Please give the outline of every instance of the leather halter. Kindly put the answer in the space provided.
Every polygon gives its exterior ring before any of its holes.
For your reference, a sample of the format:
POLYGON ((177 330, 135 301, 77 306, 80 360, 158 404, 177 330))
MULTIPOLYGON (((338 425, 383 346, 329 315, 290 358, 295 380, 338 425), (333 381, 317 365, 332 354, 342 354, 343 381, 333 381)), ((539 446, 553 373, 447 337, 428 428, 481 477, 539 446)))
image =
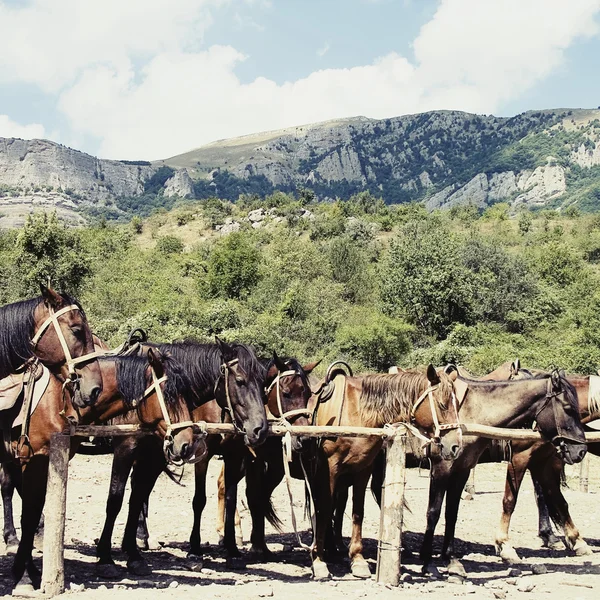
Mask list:
POLYGON ((166 431, 163 443, 163 452, 168 462, 177 466, 184 464, 184 461, 180 457, 175 457, 172 450, 174 445, 174 437, 172 432, 181 429, 189 427, 195 428, 196 424, 192 421, 185 421, 173 423, 168 412, 161 384, 167 381, 167 375, 158 378, 154 368, 151 364, 152 383, 144 392, 141 399, 132 403, 134 407, 147 398, 154 392, 156 395, 162 413, 162 417, 166 425, 166 431))
POLYGON ((220 368, 221 372, 221 376, 216 380, 214 390, 216 399, 216 393, 221 377, 224 379, 225 395, 226 405, 221 407, 222 411, 221 420, 224 421, 225 413, 229 414, 232 423, 237 433, 245 434, 243 429, 237 422, 229 391, 229 369, 239 363, 239 359, 235 358, 222 364, 220 368))
MULTIPOLYGON (((428 398, 430 407, 431 414, 434 425, 434 434, 430 441, 434 441, 439 444, 441 432, 461 428, 461 424, 458 420, 458 409, 457 412, 457 421, 453 423, 446 423, 440 424, 437 412, 436 405, 437 404, 433 397, 433 392, 439 388, 439 384, 431 385, 422 393, 414 404, 411 410, 411 421, 415 421, 416 412, 425 399, 428 398)), ((452 394, 452 402, 456 405, 456 399, 453 391, 452 394)))
POLYGON ((69 379, 73 381, 77 379, 76 366, 93 360, 105 353, 95 351, 82 356, 73 358, 60 325, 58 318, 68 312, 76 310, 81 311, 80 307, 74 304, 71 304, 55 312, 52 306, 48 306, 49 315, 39 328, 31 341, 34 352, 42 337, 49 327, 53 326, 62 347, 69 373, 69 379))
POLYGON ((300 409, 296 409, 284 412, 281 399, 280 380, 285 377, 289 377, 300 376, 300 373, 294 370, 289 370, 281 372, 280 370, 275 378, 265 390, 267 398, 275 386, 276 392, 277 407, 280 415, 273 415, 276 419, 287 422, 291 419, 302 416, 310 417, 313 413, 308 408, 300 409))

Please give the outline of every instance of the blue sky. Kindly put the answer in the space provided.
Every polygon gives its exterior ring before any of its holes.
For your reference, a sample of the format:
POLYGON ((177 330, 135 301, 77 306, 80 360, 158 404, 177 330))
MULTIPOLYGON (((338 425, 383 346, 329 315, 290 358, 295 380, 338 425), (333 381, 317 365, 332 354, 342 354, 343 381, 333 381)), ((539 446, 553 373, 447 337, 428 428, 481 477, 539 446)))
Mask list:
POLYGON ((179 153, 217 139, 323 120, 360 115, 377 118, 443 108, 510 116, 528 109, 562 107, 596 107, 600 105, 600 33, 600 0, 321 0, 103 0, 0 0, 0 39, 4 39, 0 63, 0 136, 45 137, 103 157, 156 159, 179 153))

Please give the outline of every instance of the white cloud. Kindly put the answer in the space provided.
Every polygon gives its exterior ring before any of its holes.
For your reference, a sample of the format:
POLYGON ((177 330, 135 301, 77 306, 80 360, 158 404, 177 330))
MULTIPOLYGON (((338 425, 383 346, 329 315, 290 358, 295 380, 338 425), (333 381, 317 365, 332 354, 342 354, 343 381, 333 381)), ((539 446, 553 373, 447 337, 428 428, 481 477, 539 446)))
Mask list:
MULTIPOLYGON (((441 108, 491 113, 553 72, 564 59, 564 52, 575 40, 598 33, 595 17, 600 9, 600 0, 505 0, 496 3, 477 0, 441 0, 435 15, 422 28, 414 42, 415 62, 392 52, 363 67, 319 70, 304 78, 279 84, 263 77, 242 84, 234 70, 245 57, 231 46, 216 46, 200 51, 195 43, 207 24, 200 17, 210 18, 210 9, 223 0, 149 0, 107 1, 97 5, 95 26, 83 21, 78 44, 64 42, 66 32, 80 21, 66 9, 85 4, 79 0, 32 0, 38 9, 60 5, 65 24, 53 15, 51 35, 45 30, 38 40, 35 28, 26 41, 14 36, 5 47, 13 48, 12 59, 0 54, 0 79, 11 76, 38 83, 43 89, 59 90, 59 107, 71 124, 73 136, 96 136, 101 142, 101 155, 118 158, 162 158, 216 139, 334 118, 361 115, 378 118, 441 108)), ((42 28, 45 19, 22 11, 21 16, 42 28)), ((0 3, 0 38, 8 31, 1 12, 12 12, 0 3)), ((263 0, 243 0, 248 5, 271 6, 263 0)), ((12 29, 23 28, 21 20, 13 20, 12 29)))
POLYGON ((41 138, 45 137, 45 132, 44 128, 41 124, 33 123, 35 124, 22 125, 12 120, 6 115, 0 115, 0 137, 8 138, 12 137, 17 138, 28 139, 41 138))
POLYGON ((317 53, 316 51, 317 56, 321 57, 325 56, 330 49, 330 45, 327 41, 322 47, 317 50, 317 53))

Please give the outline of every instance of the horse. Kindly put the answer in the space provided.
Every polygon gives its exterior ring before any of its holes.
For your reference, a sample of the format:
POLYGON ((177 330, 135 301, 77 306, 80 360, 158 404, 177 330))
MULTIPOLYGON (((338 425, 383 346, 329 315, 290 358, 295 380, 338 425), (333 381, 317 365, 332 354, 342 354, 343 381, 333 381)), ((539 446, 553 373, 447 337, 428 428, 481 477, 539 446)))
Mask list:
MULTIPOLYGON (((268 549, 265 539, 265 519, 276 529, 281 530, 281 522, 277 516, 271 501, 272 493, 281 482, 284 476, 284 460, 296 460, 296 455, 302 453, 306 448, 301 439, 296 436, 290 438, 289 451, 283 456, 282 438, 270 437, 255 452, 255 456, 247 454, 243 468, 246 478, 246 495, 252 522, 250 553, 264 561, 272 557, 272 552, 268 549)), ((308 407, 312 394, 309 376, 319 362, 311 363, 303 366, 294 358, 280 358, 274 351, 272 360, 264 361, 266 370, 265 389, 267 397, 267 412, 270 420, 289 425, 304 426, 309 425, 309 418, 313 412, 308 407)), ((218 481, 218 520, 217 531, 223 532, 225 528, 225 483, 223 466, 218 481)), ((237 510, 235 516, 237 527, 239 520, 237 510)))
MULTIPOLYGON (((408 369, 397 374, 369 375, 356 377, 337 374, 334 379, 335 389, 332 397, 324 401, 327 384, 318 398, 313 419, 315 425, 347 425, 369 427, 381 427, 386 424, 399 422, 408 423, 412 421, 427 441, 433 440, 439 445, 441 457, 450 461, 459 457, 462 447, 462 437, 454 398, 452 376, 437 372, 430 364, 426 371, 408 369)), ((370 569, 362 554, 362 527, 366 486, 372 471, 373 463, 383 444, 382 438, 355 438, 340 437, 321 439, 316 445, 316 460, 311 475, 316 515, 315 543, 312 566, 314 579, 324 579, 330 576, 324 556, 325 538, 331 523, 334 497, 338 483, 344 478, 344 485, 353 484, 353 526, 349 553, 352 575, 361 578, 370 578, 370 569)))
MULTIPOLYGON (((581 536, 570 515, 567 502, 561 490, 563 474, 563 465, 550 444, 542 442, 532 442, 512 441, 511 459, 507 466, 507 472, 500 524, 495 537, 495 544, 498 555, 507 563, 514 565, 522 561, 510 543, 508 534, 511 518, 517 503, 518 493, 526 471, 529 470, 534 484, 534 491, 539 513, 539 534, 544 546, 556 549, 565 548, 552 530, 551 520, 564 531, 565 546, 579 556, 591 554, 592 550, 581 536)), ((568 375, 567 379, 576 390, 578 410, 583 425, 600 417, 600 406, 590 391, 590 376, 568 375)), ((600 456, 600 444, 589 444, 588 451, 600 456)))
MULTIPOLYGON (((216 344, 202 344, 192 341, 176 342, 172 344, 142 344, 143 348, 154 346, 171 353, 180 363, 190 382, 187 398, 189 403, 196 406, 192 414, 193 420, 214 423, 226 421, 233 423, 244 443, 240 446, 236 441, 236 436, 209 435, 207 439, 208 452, 195 463, 194 525, 190 539, 191 556, 201 556, 200 533, 200 518, 206 502, 206 473, 210 458, 216 454, 223 454, 229 483, 233 471, 239 473, 243 455, 243 446, 255 447, 264 442, 267 434, 267 419, 265 409, 264 386, 265 371, 251 347, 236 343, 229 344, 217 339, 216 344)), ((144 440, 144 449, 138 448, 140 440, 132 437, 122 437, 115 441, 111 481, 104 528, 97 549, 99 576, 114 577, 114 570, 103 566, 112 562, 110 555, 111 539, 115 521, 121 507, 126 483, 132 469, 132 493, 143 495, 145 504, 158 477, 164 469, 164 461, 157 460, 158 447, 149 440, 144 440)), ((135 546, 135 531, 127 529, 124 544, 135 560, 127 562, 129 570, 136 575, 148 575, 150 569, 135 546)), ((130 506, 128 521, 137 523, 141 511, 130 506)), ((229 491, 228 501, 235 512, 236 490, 229 491)), ((235 538, 230 546, 235 548, 235 538)), ((231 536, 235 537, 232 526, 231 536)))
POLYGON ((0 379, 29 369, 36 359, 44 365, 62 382, 67 383, 77 391, 72 400, 76 406, 82 408, 95 403, 102 390, 102 381, 99 367, 96 361, 92 336, 84 311, 78 301, 65 294, 59 294, 50 287, 41 286, 41 296, 27 300, 20 301, 0 307, 0 379))
MULTIPOLYGON (((535 421, 537 428, 545 439, 550 440, 564 462, 571 464, 581 461, 586 453, 585 437, 577 409, 575 389, 560 372, 554 371, 550 374, 538 375, 530 379, 511 381, 475 381, 457 377, 454 385, 460 405, 460 417, 463 422, 471 422, 498 427, 530 427, 535 421)), ((438 569, 431 564, 434 531, 440 516, 442 502, 446 494, 446 527, 442 551, 442 557, 449 562, 449 572, 466 578, 466 571, 455 556, 454 541, 457 516, 462 492, 470 472, 483 452, 490 444, 490 440, 475 436, 465 436, 463 442, 463 452, 452 464, 432 455, 432 462, 427 520, 427 526, 420 554, 423 564, 422 571, 439 577, 438 569)))
MULTIPOLYGON (((171 460, 188 460, 192 455, 206 452, 204 437, 193 429, 187 406, 181 397, 182 387, 180 369, 171 358, 151 351, 146 358, 112 356, 99 358, 98 362, 103 376, 103 389, 94 406, 76 410, 69 391, 64 395, 62 383, 52 375, 36 410, 31 415, 27 452, 24 456, 19 447, 20 437, 18 429, 12 430, 12 444, 16 459, 6 463, 19 486, 23 500, 21 520, 22 535, 12 569, 15 582, 21 582, 25 569, 34 586, 39 587, 40 575, 31 558, 35 532, 41 517, 44 502, 48 471, 49 446, 52 434, 63 432, 67 419, 78 420, 81 424, 98 423, 135 410, 142 425, 166 441, 164 450, 171 460)), ((81 440, 71 438, 71 458, 81 440)))

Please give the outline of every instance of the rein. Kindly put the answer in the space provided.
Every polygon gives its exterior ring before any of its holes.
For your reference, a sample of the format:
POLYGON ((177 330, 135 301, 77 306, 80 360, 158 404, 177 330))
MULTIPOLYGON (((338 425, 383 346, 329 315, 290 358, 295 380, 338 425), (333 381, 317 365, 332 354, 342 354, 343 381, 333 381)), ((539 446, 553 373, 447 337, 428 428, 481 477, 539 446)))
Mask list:
POLYGON ((49 315, 39 328, 31 341, 34 352, 44 334, 50 326, 54 327, 56 333, 64 353, 65 359, 69 372, 69 379, 73 381, 77 380, 76 366, 94 360, 104 353, 95 351, 82 356, 73 358, 58 320, 59 317, 67 313, 75 310, 80 311, 80 307, 72 303, 56 312, 50 305, 49 310, 49 315))
POLYGON ((236 358, 224 363, 220 366, 221 375, 215 383, 215 397, 217 396, 216 391, 218 387, 221 376, 223 377, 224 381, 226 406, 222 406, 221 421, 224 422, 225 413, 229 414, 232 423, 237 433, 244 434, 244 431, 237 422, 229 391, 229 371, 231 367, 237 365, 240 359, 236 358))

